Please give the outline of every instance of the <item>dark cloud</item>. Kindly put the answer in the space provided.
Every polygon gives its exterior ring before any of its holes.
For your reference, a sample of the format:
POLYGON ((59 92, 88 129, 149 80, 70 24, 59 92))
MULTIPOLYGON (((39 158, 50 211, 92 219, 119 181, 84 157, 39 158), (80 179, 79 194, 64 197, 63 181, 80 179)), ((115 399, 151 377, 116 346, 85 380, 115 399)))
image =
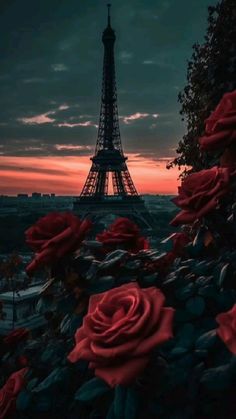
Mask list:
POLYGON ((0 173, 1 171, 5 172, 7 170, 11 171, 15 172, 14 171, 18 173, 20 171, 27 173, 37 173, 51 175, 59 175, 68 176, 68 172, 67 174, 66 170, 60 170, 44 168, 26 167, 22 167, 14 165, 6 164, 0 166, 0 173))
MULTIPOLYGON (((1 108, 0 121, 0 154, 18 156, 57 155, 90 155, 92 150, 85 148, 95 146, 97 134, 95 127, 98 123, 99 115, 103 52, 101 35, 106 23, 106 1, 80 0, 61 1, 55 0, 41 0, 37 2, 30 0, 0 0, 0 104, 1 108), (43 115, 53 121, 46 123, 27 123, 27 119, 36 118, 43 115), (57 149, 60 144, 80 145, 81 149, 65 148, 57 149)), ((193 2, 186 0, 151 0, 147 2, 140 0, 114 0, 112 6, 112 24, 117 33, 116 50, 116 65, 119 113, 121 117, 120 127, 125 151, 156 159, 172 156, 177 143, 185 130, 178 113, 179 107, 177 100, 178 91, 184 86, 186 77, 186 61, 191 55, 192 44, 203 39, 206 23, 208 0, 200 0, 193 2), (126 124, 123 117, 138 113, 150 115, 126 124), (153 118, 151 114, 159 114, 158 118, 153 118)))

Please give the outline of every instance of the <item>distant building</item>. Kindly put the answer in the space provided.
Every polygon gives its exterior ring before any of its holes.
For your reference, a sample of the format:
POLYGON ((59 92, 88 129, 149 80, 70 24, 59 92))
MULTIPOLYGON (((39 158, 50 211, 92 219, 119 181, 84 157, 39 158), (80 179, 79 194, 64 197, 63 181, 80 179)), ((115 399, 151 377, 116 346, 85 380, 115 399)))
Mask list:
POLYGON ((75 198, 71 196, 57 196, 53 193, 42 194, 38 192, 33 192, 30 196, 26 194, 19 194, 16 196, 0 196, 0 217, 13 214, 26 215, 33 213, 44 214, 51 211, 68 211, 72 210, 73 206, 73 202, 75 198))
POLYGON ((23 194, 19 194, 18 193, 17 198, 23 199, 27 199, 28 198, 28 194, 21 193, 23 194))
POLYGON ((42 285, 37 285, 21 291, 17 295, 15 292, 15 298, 14 311, 13 308, 13 292, 11 291, 0 294, 0 299, 3 304, 3 313, 5 314, 5 318, 2 320, 0 320, 0 335, 4 335, 8 333, 12 330, 13 326, 13 315, 14 317, 14 328, 18 328, 23 327, 28 328, 32 330, 36 329, 46 324, 46 320, 42 314, 37 312, 36 307, 38 301, 39 295, 42 285))

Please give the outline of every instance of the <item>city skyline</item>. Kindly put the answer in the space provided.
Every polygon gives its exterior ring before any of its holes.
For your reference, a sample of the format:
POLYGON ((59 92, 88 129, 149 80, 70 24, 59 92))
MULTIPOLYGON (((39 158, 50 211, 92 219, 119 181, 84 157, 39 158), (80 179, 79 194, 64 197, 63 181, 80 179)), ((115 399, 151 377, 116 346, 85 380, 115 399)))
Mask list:
MULTIPOLYGON (((84 2, 71 0, 67 5, 56 5, 55 1, 43 1, 36 11, 28 0, 2 5, 1 24, 3 54, 0 78, 1 97, 3 108, 0 124, 1 194, 15 195, 19 193, 30 193, 35 190, 47 194, 52 190, 61 195, 78 195, 88 174, 96 142, 101 90, 103 52, 101 38, 106 22, 106 2, 84 2)), ((112 19, 117 38, 115 53, 118 90, 118 102, 121 136, 131 175, 139 193, 154 193, 173 194, 177 191, 179 169, 166 170, 166 163, 174 157, 177 144, 184 132, 184 125, 178 112, 177 93, 185 85, 186 71, 186 60, 190 58, 192 44, 203 39, 206 23, 208 1, 202 0, 196 5, 191 5, 185 0, 181 1, 181 8, 172 1, 153 0, 147 5, 138 0, 133 0, 128 4, 123 1, 112 1, 112 19)))

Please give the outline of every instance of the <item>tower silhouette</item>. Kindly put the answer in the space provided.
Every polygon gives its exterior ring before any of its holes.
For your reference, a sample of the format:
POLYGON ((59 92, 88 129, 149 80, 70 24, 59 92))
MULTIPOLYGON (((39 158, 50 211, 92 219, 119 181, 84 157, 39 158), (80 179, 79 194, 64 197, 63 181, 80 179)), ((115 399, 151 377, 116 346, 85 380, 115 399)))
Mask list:
POLYGON ((91 167, 80 196, 74 204, 74 210, 85 216, 89 214, 99 218, 105 214, 117 214, 133 218, 149 227, 152 223, 152 218, 145 207, 144 202, 138 194, 131 177, 126 163, 127 159, 124 155, 121 142, 119 125, 115 71, 114 49, 114 45, 116 38, 115 33, 111 26, 110 9, 111 4, 107 4, 108 9, 107 26, 103 33, 102 40, 104 47, 103 76, 101 106, 97 141, 94 155, 91 159, 92 163, 91 167))

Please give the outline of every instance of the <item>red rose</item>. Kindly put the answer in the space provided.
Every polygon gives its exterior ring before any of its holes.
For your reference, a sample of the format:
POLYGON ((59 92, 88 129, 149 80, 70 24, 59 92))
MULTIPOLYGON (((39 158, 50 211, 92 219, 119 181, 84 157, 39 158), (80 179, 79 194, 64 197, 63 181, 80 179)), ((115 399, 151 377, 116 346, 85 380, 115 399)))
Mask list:
POLYGON ((19 329, 12 330, 8 335, 4 337, 3 342, 8 345, 15 345, 22 341, 27 339, 29 335, 29 330, 25 328, 17 328, 19 329))
POLYGON ((35 270, 45 265, 51 264, 65 255, 76 250, 85 237, 86 234, 91 227, 91 222, 87 219, 83 221, 71 213, 67 212, 63 213, 53 212, 38 220, 37 223, 26 231, 26 243, 36 252, 36 255, 32 262, 26 268, 27 273, 30 274, 35 270))
POLYGON ((216 320, 219 325, 217 332, 218 335, 222 340, 230 351, 235 355, 236 355, 236 303, 232 308, 232 309, 227 312, 221 313, 217 315, 216 320))
POLYGON ((108 229, 102 233, 97 235, 97 240, 102 242, 107 252, 114 250, 118 247, 122 247, 124 249, 133 253, 137 253, 141 250, 149 248, 149 244, 147 240, 140 235, 140 231, 138 227, 134 222, 127 218, 117 218, 114 223, 110 225, 108 229))
POLYGON ((24 368, 22 369, 17 371, 10 376, 5 384, 0 390, 0 419, 4 419, 13 417, 15 409, 15 404, 16 398, 19 393, 23 387, 25 383, 25 375, 28 370, 28 368, 24 368))
POLYGON ((179 195, 171 200, 183 210, 169 223, 174 226, 181 224, 186 224, 194 222, 196 220, 201 218, 217 207, 219 199, 226 194, 230 189, 230 183, 231 177, 234 173, 228 168, 211 167, 213 168, 204 170, 191 174, 183 180, 182 184, 178 189, 179 195))
POLYGON ((236 143, 235 143, 225 149, 220 158, 220 166, 223 167, 228 167, 232 169, 233 170, 235 170, 236 166, 236 143))
POLYGON ((204 150, 209 151, 221 148, 224 148, 236 140, 236 90, 229 93, 224 94, 221 100, 215 110, 205 122, 205 135, 199 138, 200 149, 204 150))
POLYGON ((135 283, 129 283, 100 294, 97 294, 90 297, 88 313, 84 318, 82 327, 77 330, 75 335, 76 345, 67 358, 72 362, 76 362, 81 359, 89 361, 89 367, 95 369, 95 375, 106 381, 112 387, 119 384, 126 385, 130 384, 142 371, 148 363, 150 351, 172 337, 172 328, 174 309, 168 307, 164 307, 165 298, 161 291, 153 287, 142 289, 135 283))

